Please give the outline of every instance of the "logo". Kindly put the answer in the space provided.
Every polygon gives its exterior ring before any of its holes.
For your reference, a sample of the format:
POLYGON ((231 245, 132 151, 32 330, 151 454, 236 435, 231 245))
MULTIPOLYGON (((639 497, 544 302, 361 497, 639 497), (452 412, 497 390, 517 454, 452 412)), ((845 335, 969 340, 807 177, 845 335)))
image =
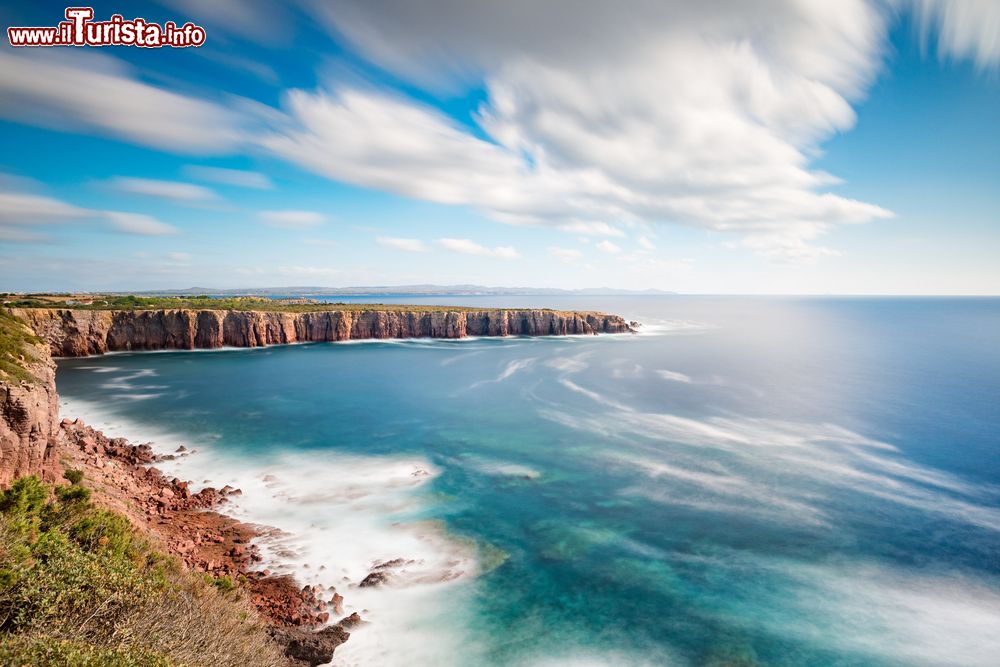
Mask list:
POLYGON ((56 27, 8 27, 7 32, 10 45, 14 47, 99 46, 135 46, 143 48, 171 47, 175 48, 198 47, 206 41, 206 32, 204 28, 189 22, 179 27, 173 20, 161 25, 149 22, 142 18, 127 20, 120 14, 113 14, 108 21, 93 21, 95 11, 90 7, 68 7, 65 11, 65 21, 60 21, 56 27))

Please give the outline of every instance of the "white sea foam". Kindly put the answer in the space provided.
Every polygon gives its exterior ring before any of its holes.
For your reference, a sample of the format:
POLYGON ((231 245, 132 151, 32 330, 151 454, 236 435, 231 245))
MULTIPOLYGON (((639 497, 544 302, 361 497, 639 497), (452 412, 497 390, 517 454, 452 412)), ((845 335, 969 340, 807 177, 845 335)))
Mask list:
POLYGON ((580 372, 588 368, 588 363, 584 360, 592 353, 582 353, 568 357, 554 357, 546 360, 545 365, 561 372, 570 374, 580 372))
POLYGON ((536 360, 535 357, 527 358, 509 361, 495 378, 491 380, 484 380, 473 383, 469 388, 472 389, 485 385, 493 383, 500 383, 521 371, 530 368, 536 360))
POLYGON ((905 665, 981 667, 994 667, 1000 654, 1000 590, 989 583, 946 572, 914 573, 873 561, 850 561, 829 565, 753 556, 748 562, 743 554, 720 553, 721 568, 743 561, 743 576, 737 570, 734 582, 733 598, 751 599, 754 608, 769 609, 770 613, 746 614, 744 609, 734 609, 734 623, 763 626, 766 631, 823 645, 840 655, 855 654, 860 665, 866 655, 905 665), (758 586, 742 590, 739 581, 756 581, 760 573, 782 579, 782 586, 769 594, 758 586))
POLYGON ((691 384, 693 381, 691 377, 685 374, 679 372, 667 370, 657 370, 656 374, 663 379, 676 382, 691 384))
POLYGON ((637 330, 637 335, 644 336, 656 336, 673 335, 696 334, 701 332, 718 328, 717 325, 705 322, 690 320, 680 320, 645 318, 641 318, 641 325, 637 330))
POLYGON ((525 465, 509 462, 469 456, 459 460, 459 464, 487 475, 505 477, 513 477, 527 479, 536 479, 542 476, 538 470, 525 465))
MULTIPOLYGON (((960 478, 904 460, 895 445, 870 438, 840 426, 758 418, 714 417, 697 419, 666 413, 641 412, 606 395, 561 377, 560 384, 606 408, 602 411, 579 413, 551 403, 538 409, 540 416, 565 426, 628 442, 631 451, 645 454, 632 459, 630 463, 656 478, 669 479, 710 493, 712 497, 694 498, 659 487, 630 489, 630 493, 658 502, 769 518, 783 523, 791 512, 809 524, 824 520, 822 501, 833 493, 846 491, 864 495, 945 519, 1000 532, 1000 512, 994 487, 971 484, 960 478), (720 475, 703 469, 708 457, 696 453, 704 450, 727 454, 737 463, 720 475), (762 487, 754 480, 773 479, 770 487, 762 487), (733 496, 741 498, 745 504, 733 503, 733 496), (685 453, 698 458, 686 461, 685 453)), ((607 456, 597 453, 604 464, 607 456)))
POLYGON ((135 443, 150 442, 158 453, 171 453, 182 443, 195 453, 157 464, 166 474, 218 487, 228 484, 244 491, 224 508, 227 513, 241 520, 276 528, 257 540, 265 560, 259 565, 276 573, 294 574, 301 583, 328 588, 328 600, 334 586, 345 599, 345 615, 357 610, 370 623, 354 630, 350 641, 337 650, 334 665, 461 664, 465 639, 461 609, 478 569, 475 547, 448 535, 438 523, 423 519, 431 501, 420 489, 439 472, 421 457, 366 457, 337 454, 324 450, 300 454, 233 455, 214 448, 212 434, 189 438, 123 420, 92 403, 64 398, 61 409, 65 417, 79 417, 112 437, 126 437, 135 443), (357 587, 376 564, 401 558, 405 561, 385 587, 357 587))

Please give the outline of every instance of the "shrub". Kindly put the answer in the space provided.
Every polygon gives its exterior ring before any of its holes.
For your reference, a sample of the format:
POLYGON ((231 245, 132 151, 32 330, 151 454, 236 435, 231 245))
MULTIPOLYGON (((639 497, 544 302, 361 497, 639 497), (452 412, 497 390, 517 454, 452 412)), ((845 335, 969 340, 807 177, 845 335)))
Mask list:
POLYGON ((29 665, 33 667, 63 667, 70 665, 77 667, 172 667, 173 663, 163 656, 152 652, 135 650, 101 649, 85 644, 66 640, 54 641, 44 636, 26 636, 5 640, 0 646, 0 664, 9 665, 29 665))
POLYGON ((67 469, 64 473, 64 478, 68 480, 71 484, 76 485, 80 484, 84 476, 83 471, 75 469, 67 469))
POLYGON ((50 501, 50 489, 36 478, 21 478, 0 496, 0 664, 63 665, 213 665, 239 667, 282 665, 285 661, 237 586, 228 576, 210 581, 184 570, 176 559, 156 552, 137 534, 124 516, 89 504, 89 491, 81 486, 58 487, 50 501))
POLYGON ((76 485, 72 486, 60 486, 55 488, 55 492, 58 499, 64 503, 86 503, 90 498, 90 490, 81 486, 76 485))

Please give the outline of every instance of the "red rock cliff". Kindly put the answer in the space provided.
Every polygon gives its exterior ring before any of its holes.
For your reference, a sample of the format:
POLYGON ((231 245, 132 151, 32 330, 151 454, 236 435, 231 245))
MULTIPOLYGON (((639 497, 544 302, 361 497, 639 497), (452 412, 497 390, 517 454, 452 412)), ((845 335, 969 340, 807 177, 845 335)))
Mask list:
POLYGON ((48 347, 42 344, 27 346, 23 367, 34 378, 30 380, 18 379, 4 375, 0 376, 0 487, 5 487, 15 478, 26 475, 37 475, 50 480, 54 479, 57 461, 56 444, 59 410, 55 382, 55 367, 50 357, 48 347))
POLYGON ((251 347, 278 344, 368 339, 526 335, 533 336, 632 332, 629 324, 619 316, 592 312, 569 312, 542 310, 419 311, 376 310, 336 310, 313 312, 190 310, 136 310, 12 309, 12 313, 24 320, 48 343, 54 356, 83 356, 111 351, 179 349, 206 349, 226 346, 251 347))

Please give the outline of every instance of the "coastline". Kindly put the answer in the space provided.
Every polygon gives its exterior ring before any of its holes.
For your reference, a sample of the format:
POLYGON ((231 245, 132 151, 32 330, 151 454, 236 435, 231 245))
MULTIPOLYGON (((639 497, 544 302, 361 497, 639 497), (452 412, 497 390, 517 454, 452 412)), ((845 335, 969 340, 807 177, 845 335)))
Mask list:
MULTIPOLYGON (((416 659, 423 664, 454 664, 466 641, 466 614, 454 612, 475 595, 468 583, 480 572, 480 562, 499 562, 503 557, 461 537, 449 535, 442 524, 432 518, 438 499, 426 487, 439 471, 420 455, 325 453, 321 459, 280 448, 246 457, 212 445, 217 434, 199 434, 141 425, 120 420, 114 406, 64 398, 57 390, 52 356, 67 351, 71 358, 143 352, 247 350, 318 342, 383 343, 415 347, 491 339, 591 337, 599 332, 577 314, 546 311, 503 311, 507 321, 529 329, 513 332, 505 325, 479 336, 464 328, 439 335, 415 336, 398 329, 348 330, 303 331, 295 327, 258 328, 261 321, 272 325, 274 313, 230 312, 222 321, 237 325, 206 338, 200 324, 206 311, 118 311, 119 317, 99 317, 100 329, 77 327, 96 311, 7 310, 6 317, 27 313, 38 337, 31 339, 42 383, 28 385, 29 396, 52 403, 48 411, 32 407, 25 428, 47 434, 36 447, 39 460, 23 471, 57 482, 63 469, 81 470, 94 492, 94 502, 126 516, 138 532, 163 551, 177 557, 189 570, 246 593, 269 628, 269 634, 295 664, 408 664, 416 659), (540 313, 569 319, 517 320, 517 312, 540 313), (156 328, 166 322, 192 324, 185 315, 198 315, 196 328, 156 328)), ((600 315, 601 333, 635 332, 621 317, 600 315)), ((308 320, 277 312, 280 321, 301 324, 308 320)), ((92 372, 114 371, 111 365, 94 365, 92 372)), ((273 435, 277 445, 283 436, 280 427, 273 435)), ((488 317, 476 326, 493 326, 488 317)))
POLYGON ((117 351, 138 351, 212 349, 226 347, 255 348, 278 344, 364 340, 431 339, 462 339, 472 336, 554 336, 572 334, 586 335, 632 333, 634 328, 620 316, 603 313, 528 309, 458 310, 450 309, 388 309, 382 306, 350 309, 327 308, 305 312, 282 310, 224 310, 177 308, 112 310, 71 308, 11 307, 8 312, 24 322, 48 343, 52 355, 58 357, 80 357, 117 351))
POLYGON ((350 629, 362 622, 358 614, 344 614, 342 597, 336 592, 300 586, 294 577, 269 571, 255 541, 268 532, 267 527, 241 521, 227 513, 231 500, 243 494, 239 488, 202 485, 195 491, 191 482, 162 473, 159 464, 186 453, 158 454, 147 444, 134 444, 121 437, 110 437, 79 419, 62 418, 59 427, 61 464, 84 473, 95 503, 125 516, 136 529, 163 552, 176 556, 189 571, 198 572, 226 586, 243 586, 252 604, 269 627, 269 633, 292 664, 314 666, 330 662, 334 649, 350 637, 350 629))
MULTIPOLYGON (((95 429, 110 440, 129 437, 133 448, 145 448, 151 461, 124 468, 142 485, 153 467, 167 488, 185 487, 193 496, 206 492, 219 500, 209 508, 167 509, 170 527, 160 512, 139 514, 139 527, 160 537, 165 549, 182 557, 196 572, 207 569, 215 575, 245 577, 257 608, 276 625, 275 638, 290 651, 319 658, 336 649, 332 664, 405 664, 408 654, 433 652, 429 659, 438 662, 460 654, 461 633, 452 619, 448 631, 439 627, 479 568, 475 546, 448 536, 440 525, 420 518, 424 503, 420 490, 438 471, 422 459, 346 456, 318 464, 305 456, 241 463, 206 446, 205 441, 130 423, 96 405, 60 398, 64 430, 95 429), (177 534, 175 527, 221 535, 223 548, 208 540, 194 546, 177 534), (240 489, 223 495, 213 489, 240 489), (88 426, 66 422, 72 416, 88 426)), ((88 478, 97 479, 107 475, 109 463, 85 453, 88 478)), ((134 504, 161 502, 155 485, 128 499, 134 504)), ((297 664, 327 664, 328 659, 297 664)), ((110 462, 112 474, 123 466, 110 462)))

